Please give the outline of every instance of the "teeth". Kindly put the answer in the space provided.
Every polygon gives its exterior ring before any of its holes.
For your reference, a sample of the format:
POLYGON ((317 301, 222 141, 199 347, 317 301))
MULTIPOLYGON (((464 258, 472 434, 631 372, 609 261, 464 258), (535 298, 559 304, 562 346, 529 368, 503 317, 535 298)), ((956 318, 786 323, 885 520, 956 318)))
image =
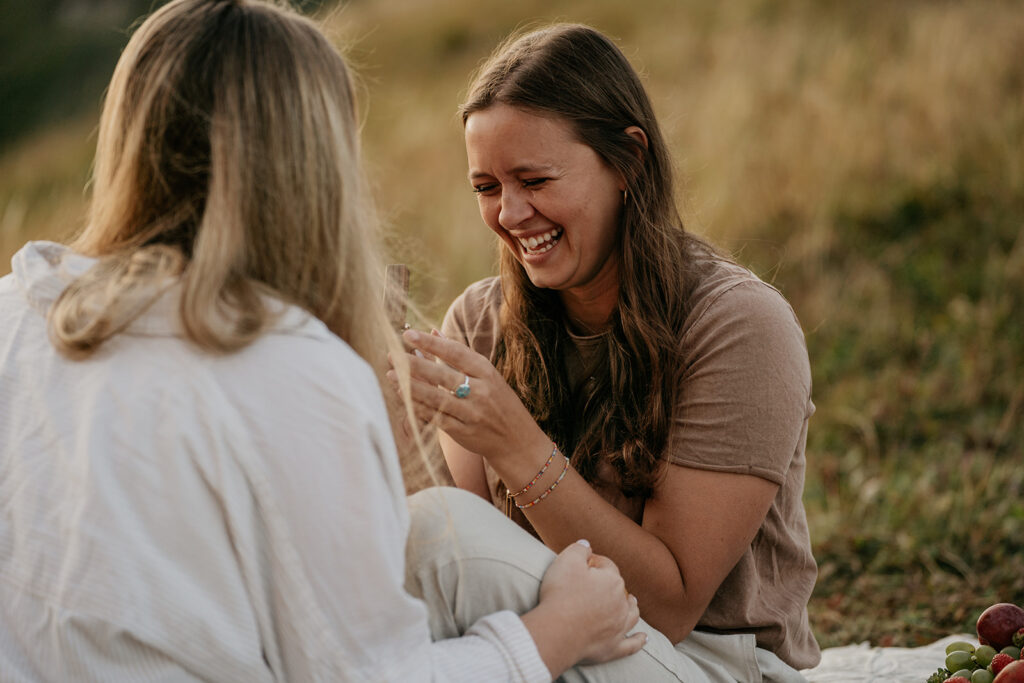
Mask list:
POLYGON ((561 234, 561 229, 555 228, 545 233, 527 238, 520 238, 519 240, 523 247, 536 253, 542 253, 551 249, 557 241, 561 234))

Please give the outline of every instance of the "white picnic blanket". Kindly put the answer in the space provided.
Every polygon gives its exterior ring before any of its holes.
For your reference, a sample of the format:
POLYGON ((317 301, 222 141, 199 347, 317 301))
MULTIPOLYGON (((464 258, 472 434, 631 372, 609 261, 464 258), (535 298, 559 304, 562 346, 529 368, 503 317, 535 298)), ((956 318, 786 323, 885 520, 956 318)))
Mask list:
POLYGON ((914 648, 888 647, 872 647, 868 642, 825 649, 822 653, 822 660, 817 667, 802 672, 810 683, 922 683, 944 663, 946 646, 953 641, 967 641, 977 646, 978 642, 975 636, 964 634, 948 636, 928 645, 914 648))

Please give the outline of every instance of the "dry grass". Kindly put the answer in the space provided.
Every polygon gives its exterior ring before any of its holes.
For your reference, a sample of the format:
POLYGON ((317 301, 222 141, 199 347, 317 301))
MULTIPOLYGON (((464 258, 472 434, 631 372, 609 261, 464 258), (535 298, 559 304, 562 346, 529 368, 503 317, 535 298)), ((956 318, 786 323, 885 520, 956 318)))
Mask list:
MULTIPOLYGON (((821 574, 811 613, 823 645, 866 639, 887 644, 916 644, 953 631, 967 630, 982 607, 998 600, 1024 602, 1024 238, 1024 15, 1018 2, 831 2, 750 0, 728 3, 652 0, 642 3, 527 0, 472 7, 455 0, 361 2, 351 1, 326 18, 332 34, 358 65, 365 81, 367 159, 386 222, 391 258, 412 265, 415 292, 428 318, 436 319, 457 291, 493 269, 492 238, 478 217, 465 175, 464 151, 455 111, 471 70, 507 31, 530 22, 563 19, 591 23, 615 37, 643 73, 687 184, 679 196, 690 226, 732 251, 791 299, 807 332, 819 409, 811 429, 806 499, 821 574)), ((90 120, 25 141, 0 160, 0 258, 31 236, 61 236, 78 224, 88 163, 90 120)))

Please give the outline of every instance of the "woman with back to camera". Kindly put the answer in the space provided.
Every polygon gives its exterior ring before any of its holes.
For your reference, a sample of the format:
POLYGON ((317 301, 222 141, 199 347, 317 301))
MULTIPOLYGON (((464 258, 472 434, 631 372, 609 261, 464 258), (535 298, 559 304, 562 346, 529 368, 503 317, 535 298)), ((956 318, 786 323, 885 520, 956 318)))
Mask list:
POLYGON ((383 311, 373 223, 361 176, 352 81, 345 63, 314 24, 285 7, 258 1, 176 0, 154 13, 133 35, 114 72, 101 117, 89 223, 71 246, 35 241, 18 252, 0 286, 0 675, 4 681, 207 681, 490 680, 546 681, 579 661, 604 662, 637 652, 645 636, 628 635, 638 611, 613 564, 576 542, 556 556, 476 497, 453 489, 419 493, 410 521, 389 419, 377 380, 386 347, 400 348, 383 311), (511 563, 504 553, 516 553, 518 595, 487 589, 511 563), (507 528, 500 549, 488 542, 494 526, 507 528))
POLYGON ((611 40, 585 25, 555 25, 509 39, 480 70, 462 107, 470 179, 485 224, 500 237, 500 276, 474 283, 451 305, 439 335, 406 332, 409 344, 444 363, 410 357, 418 419, 440 426, 442 449, 456 483, 505 509, 556 551, 583 535, 617 564, 647 623, 698 661, 713 680, 803 680, 798 670, 815 665, 821 655, 808 623, 807 606, 816 575, 802 500, 807 424, 813 409, 809 363, 800 324, 780 293, 685 230, 676 208, 669 153, 641 80, 611 40))

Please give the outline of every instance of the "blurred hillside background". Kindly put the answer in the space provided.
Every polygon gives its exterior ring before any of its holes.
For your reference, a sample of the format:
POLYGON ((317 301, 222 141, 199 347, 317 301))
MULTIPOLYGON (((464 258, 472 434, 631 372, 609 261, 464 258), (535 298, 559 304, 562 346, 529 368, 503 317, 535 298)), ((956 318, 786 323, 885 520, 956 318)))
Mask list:
MULTIPOLYGON (((1024 143, 1024 2, 996 1, 676 0, 522 0, 512 3, 442 0, 351 0, 323 6, 307 3, 362 73, 367 165, 386 225, 389 259, 411 266, 414 294, 429 322, 438 322, 448 302, 469 283, 494 271, 493 237, 480 220, 467 182, 461 128, 454 115, 471 71, 515 27, 558 19, 590 23, 614 37, 643 75, 685 182, 678 197, 690 228, 708 237, 783 291, 804 325, 813 368, 817 413, 811 423, 805 498, 821 575, 811 606, 813 628, 824 646, 865 640, 884 645, 914 645, 972 628, 981 609, 998 600, 1024 604, 1024 143)), ((101 95, 133 20, 150 8, 150 0, 0 0, 0 274, 9 272, 9 257, 26 239, 63 239, 81 226, 101 95)))

